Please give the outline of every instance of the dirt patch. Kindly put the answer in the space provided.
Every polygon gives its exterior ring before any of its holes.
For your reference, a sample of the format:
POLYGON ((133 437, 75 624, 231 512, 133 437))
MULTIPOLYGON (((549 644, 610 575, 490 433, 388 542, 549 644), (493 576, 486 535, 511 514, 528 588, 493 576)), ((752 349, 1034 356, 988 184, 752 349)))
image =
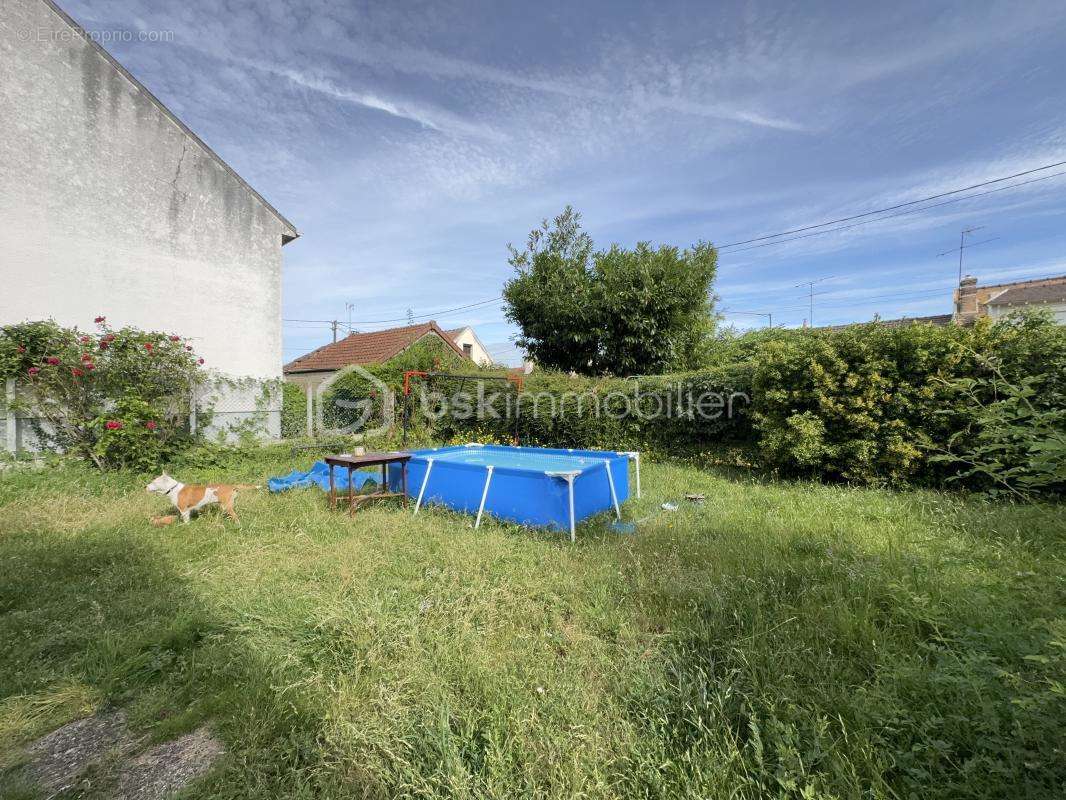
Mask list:
POLYGON ((30 758, 27 768, 33 779, 43 787, 55 792, 70 786, 85 769, 112 756, 120 756, 135 749, 138 741, 128 730, 126 716, 121 710, 78 720, 65 725, 32 743, 26 750, 30 758))
POLYGON ((211 735, 205 727, 177 739, 154 746, 121 766, 112 796, 117 800, 162 800, 207 772, 225 752, 222 743, 211 735))

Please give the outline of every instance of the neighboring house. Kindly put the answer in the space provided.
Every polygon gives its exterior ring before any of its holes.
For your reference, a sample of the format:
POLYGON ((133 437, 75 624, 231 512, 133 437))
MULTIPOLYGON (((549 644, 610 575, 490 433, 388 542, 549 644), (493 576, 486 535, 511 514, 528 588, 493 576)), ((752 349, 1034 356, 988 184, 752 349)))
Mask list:
POLYGON ((484 366, 492 364, 492 359, 487 349, 477 336, 472 327, 467 326, 444 331, 463 352, 466 356, 479 365, 484 366))
MULTIPOLYGON (((889 327, 901 327, 912 324, 928 324, 936 326, 944 326, 953 323, 953 318, 951 314, 908 317, 892 319, 881 319, 877 314, 871 322, 848 323, 825 326, 816 326, 817 330, 841 330, 849 328, 855 325, 863 325, 877 323, 889 327)), ((805 320, 803 328, 807 327, 805 320)))
POLYGON ((429 339, 438 339, 461 356, 465 356, 463 349, 457 345, 450 333, 440 328, 434 320, 421 324, 370 332, 354 332, 338 341, 319 348, 286 364, 284 370, 286 380, 305 386, 316 387, 339 370, 351 365, 363 366, 382 363, 402 353, 417 342, 429 339))
MULTIPOLYGON (((104 314, 113 326, 131 325, 188 336, 208 366, 235 378, 280 379, 282 356, 281 301, 282 246, 299 236, 294 226, 275 209, 51 0, 5 0, 0 11, 0 186, 0 324, 49 318, 90 331, 95 316, 104 314)), ((257 409, 264 396, 259 388, 230 393, 215 411, 219 428, 255 413, 274 436, 280 431, 280 395, 257 409)))
MULTIPOLYGON (((958 288, 954 290, 954 312, 950 314, 910 317, 886 320, 875 318, 877 322, 892 327, 920 323, 942 326, 951 324, 968 325, 983 317, 998 318, 1024 309, 1041 309, 1049 312, 1057 323, 1066 324, 1066 275, 1030 280, 979 286, 977 278, 968 275, 962 279, 958 288)), ((825 326, 830 329, 847 328, 855 322, 842 325, 825 326)))
POLYGON ((985 316, 994 318, 1004 316, 1012 312, 1027 309, 1041 309, 1050 312, 1055 320, 1061 324, 1066 324, 1066 275, 1048 278, 980 286, 974 276, 965 276, 954 294, 955 310, 954 317, 957 322, 965 324, 985 316))

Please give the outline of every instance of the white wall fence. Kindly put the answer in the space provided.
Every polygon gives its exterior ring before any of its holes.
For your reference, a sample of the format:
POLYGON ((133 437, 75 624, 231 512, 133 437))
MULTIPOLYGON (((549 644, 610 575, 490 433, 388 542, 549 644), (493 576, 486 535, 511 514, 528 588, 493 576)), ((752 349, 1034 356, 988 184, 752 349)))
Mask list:
MULTIPOLYGON (((193 433, 199 433, 207 438, 233 441, 246 434, 261 438, 279 438, 281 431, 281 389, 264 391, 262 383, 244 387, 239 386, 209 387, 201 388, 194 393, 189 404, 188 428, 193 433)), ((0 440, 4 451, 11 453, 34 452, 41 450, 35 430, 39 425, 39 418, 22 409, 16 410, 16 400, 24 399, 15 380, 8 378, 6 382, 0 410, 0 440)))

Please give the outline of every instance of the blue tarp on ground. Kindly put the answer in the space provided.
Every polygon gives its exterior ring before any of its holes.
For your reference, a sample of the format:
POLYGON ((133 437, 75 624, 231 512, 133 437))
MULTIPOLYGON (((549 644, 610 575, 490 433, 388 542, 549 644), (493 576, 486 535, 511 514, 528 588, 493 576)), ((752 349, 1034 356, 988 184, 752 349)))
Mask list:
MULTIPOLYGON (((329 492, 329 466, 323 461, 317 461, 308 472, 294 471, 285 476, 271 478, 266 482, 270 492, 275 493, 297 488, 303 488, 317 486, 325 491, 329 492)), ((368 482, 377 483, 373 475, 363 472, 356 471, 351 474, 354 490, 359 490, 368 482)), ((335 468, 334 473, 335 484, 337 489, 347 491, 348 487, 348 476, 347 469, 335 468)))

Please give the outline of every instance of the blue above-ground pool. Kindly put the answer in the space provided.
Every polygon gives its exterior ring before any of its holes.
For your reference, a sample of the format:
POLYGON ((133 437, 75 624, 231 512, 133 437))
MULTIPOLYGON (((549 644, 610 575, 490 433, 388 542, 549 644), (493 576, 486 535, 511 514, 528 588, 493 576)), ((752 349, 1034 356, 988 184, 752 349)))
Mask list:
MULTIPOLYGON (((636 463, 636 489, 639 497, 639 454, 627 452, 576 450, 469 444, 451 447, 413 451, 408 466, 407 492, 416 499, 415 514, 426 503, 440 504, 456 510, 477 515, 476 528, 485 513, 524 525, 545 526, 569 532, 573 541, 577 523, 593 515, 610 510, 620 517, 620 506, 629 496, 628 464, 631 459, 636 463)), ((390 466, 389 481, 394 490, 400 488, 400 469, 390 466)))

